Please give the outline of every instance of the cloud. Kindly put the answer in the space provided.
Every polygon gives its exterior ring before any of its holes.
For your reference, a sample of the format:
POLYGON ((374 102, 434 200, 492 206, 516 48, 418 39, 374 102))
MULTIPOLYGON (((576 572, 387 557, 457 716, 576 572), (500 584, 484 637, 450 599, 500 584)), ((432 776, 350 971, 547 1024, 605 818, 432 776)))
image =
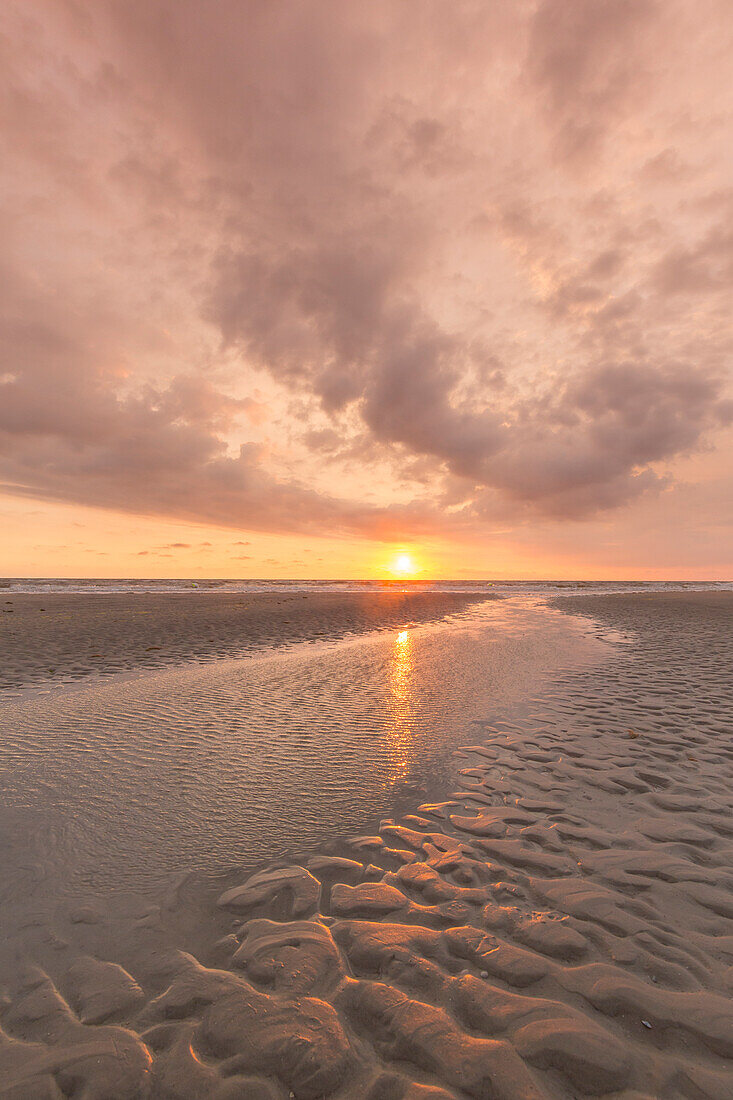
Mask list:
POLYGON ((162 387, 147 383, 133 390, 119 383, 107 364, 113 353, 89 316, 67 317, 56 298, 27 294, 9 279, 0 324, 4 348, 18 371, 0 387, 0 457, 7 491, 145 513, 174 516, 260 530, 355 529, 364 527, 363 510, 272 476, 259 461, 259 447, 243 444, 230 454, 219 433, 227 425, 238 402, 204 379, 178 375, 162 387))
POLYGON ((733 232, 730 228, 730 224, 727 220, 723 225, 717 225, 700 240, 689 246, 674 245, 655 266, 654 281, 660 292, 665 294, 693 296, 723 290, 729 294, 733 288, 733 232))
POLYGON ((309 1, 290 6, 223 0, 211 9, 190 0, 82 3, 11 7, 13 46, 4 48, 14 144, 5 168, 14 209, 3 228, 0 390, 0 474, 8 492, 252 530, 363 535, 488 529, 493 519, 579 518, 626 506, 669 485, 677 462, 702 449, 730 419, 726 306, 733 269, 720 119, 731 106, 715 36, 731 26, 729 7, 715 3, 717 34, 676 4, 667 9, 650 0, 544 0, 524 5, 309 1))
POLYGON ((718 381, 684 366, 648 367, 635 363, 609 363, 566 385, 544 409, 542 418, 526 419, 518 446, 496 459, 495 482, 520 499, 534 500, 541 494, 549 513, 572 516, 612 507, 651 489, 660 480, 650 467, 666 458, 695 448, 704 430, 730 424, 733 412, 731 404, 718 399, 718 381))
POLYGON ((530 24, 527 73, 535 84, 558 151, 565 159, 586 159, 592 155, 616 123, 633 109, 638 109, 638 100, 645 90, 648 74, 645 56, 659 31, 655 21, 657 3, 650 0, 541 0, 530 24))

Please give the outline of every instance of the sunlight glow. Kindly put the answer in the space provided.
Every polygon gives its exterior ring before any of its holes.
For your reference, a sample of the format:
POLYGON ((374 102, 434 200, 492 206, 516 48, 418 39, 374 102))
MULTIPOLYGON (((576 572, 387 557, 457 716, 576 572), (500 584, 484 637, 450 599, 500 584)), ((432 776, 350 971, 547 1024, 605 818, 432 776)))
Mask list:
POLYGON ((417 573, 417 567, 411 555, 403 552, 398 554, 393 560, 389 568, 391 573, 398 576, 409 576, 417 573))
POLYGON ((409 774, 414 754, 414 730, 413 645, 409 629, 398 632, 393 644, 389 669, 389 679, 390 693, 389 699, 392 722, 389 731, 389 743, 392 786, 409 774))

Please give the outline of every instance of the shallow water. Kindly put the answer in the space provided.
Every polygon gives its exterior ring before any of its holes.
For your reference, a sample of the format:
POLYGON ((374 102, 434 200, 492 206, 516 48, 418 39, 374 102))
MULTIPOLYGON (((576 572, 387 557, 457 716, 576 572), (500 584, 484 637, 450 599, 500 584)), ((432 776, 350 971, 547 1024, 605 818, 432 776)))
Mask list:
POLYGON ((263 656, 115 677, 103 682, 32 690, 0 698, 0 901, 17 909, 76 895, 102 894, 119 888, 153 892, 174 874, 249 865, 293 851, 312 849, 333 838, 368 828, 418 793, 440 785, 453 749, 472 738, 472 721, 486 721, 522 703, 547 674, 601 657, 605 646, 592 636, 592 623, 538 606, 535 600, 490 602, 439 623, 400 632, 382 632, 332 644, 306 644, 263 656))

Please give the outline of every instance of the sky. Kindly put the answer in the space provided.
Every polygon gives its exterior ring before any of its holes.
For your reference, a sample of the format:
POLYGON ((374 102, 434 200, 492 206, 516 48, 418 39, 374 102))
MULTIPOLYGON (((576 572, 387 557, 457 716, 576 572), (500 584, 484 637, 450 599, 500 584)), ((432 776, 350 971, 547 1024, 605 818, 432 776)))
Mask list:
POLYGON ((390 575, 395 559, 408 554, 416 577, 733 578, 733 389, 731 382, 733 259, 733 7, 728 0, 427 0, 38 0, 5 0, 0 11, 1 133, 0 286, 0 573, 9 576, 353 577, 390 575))

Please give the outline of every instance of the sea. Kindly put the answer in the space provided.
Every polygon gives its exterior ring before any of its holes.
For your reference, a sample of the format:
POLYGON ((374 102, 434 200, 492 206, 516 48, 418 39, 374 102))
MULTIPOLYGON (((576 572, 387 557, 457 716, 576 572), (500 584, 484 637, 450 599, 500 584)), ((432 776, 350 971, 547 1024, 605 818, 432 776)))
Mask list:
POLYGON ((365 580, 343 579, 216 579, 184 578, 147 579, 111 578, 0 578, 0 590, 16 594, 89 593, 215 593, 303 593, 314 592, 353 593, 385 589, 408 592, 463 593, 486 594, 498 596, 541 596, 584 595, 621 593, 716 590, 733 590, 733 581, 639 581, 549 580, 457 580, 453 579, 411 580, 373 579, 365 580))

